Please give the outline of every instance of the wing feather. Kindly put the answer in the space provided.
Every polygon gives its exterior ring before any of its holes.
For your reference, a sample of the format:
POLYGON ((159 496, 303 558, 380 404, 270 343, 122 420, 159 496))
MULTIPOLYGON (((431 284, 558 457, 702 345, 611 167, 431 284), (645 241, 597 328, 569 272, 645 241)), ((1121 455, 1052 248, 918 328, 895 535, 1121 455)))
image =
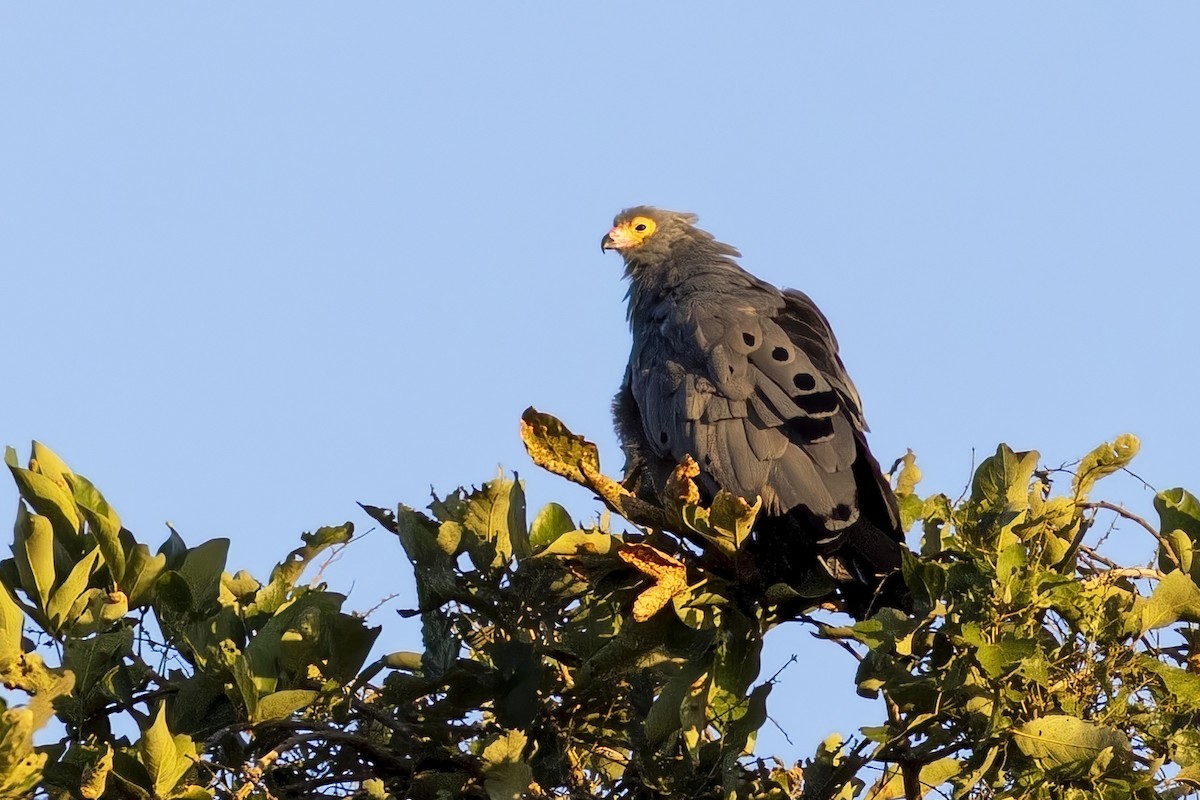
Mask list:
POLYGON ((859 455, 859 432, 865 429, 857 394, 837 354, 837 343, 823 315, 806 295, 791 291, 784 294, 762 283, 741 289, 733 299, 700 294, 683 301, 666 297, 655 315, 664 321, 635 345, 637 368, 631 374, 631 390, 640 410, 645 438, 653 452, 673 464, 689 454, 697 460, 708 492, 723 488, 748 499, 762 495, 772 513, 784 513, 801 506, 833 533, 853 523, 859 515, 858 490, 852 467, 859 455))

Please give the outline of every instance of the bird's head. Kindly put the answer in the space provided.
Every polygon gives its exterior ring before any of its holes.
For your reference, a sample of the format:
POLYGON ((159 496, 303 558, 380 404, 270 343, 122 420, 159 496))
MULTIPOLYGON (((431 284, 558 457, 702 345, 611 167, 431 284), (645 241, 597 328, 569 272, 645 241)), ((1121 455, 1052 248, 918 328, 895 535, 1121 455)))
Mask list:
POLYGON ((694 239, 698 236, 711 239, 710 235, 695 228, 694 224, 698 218, 693 214, 663 210, 648 206, 639 206, 624 210, 615 217, 612 228, 603 238, 601 244, 602 250, 614 250, 621 254, 626 262, 634 260, 644 263, 655 263, 667 258, 676 244, 682 240, 694 239))

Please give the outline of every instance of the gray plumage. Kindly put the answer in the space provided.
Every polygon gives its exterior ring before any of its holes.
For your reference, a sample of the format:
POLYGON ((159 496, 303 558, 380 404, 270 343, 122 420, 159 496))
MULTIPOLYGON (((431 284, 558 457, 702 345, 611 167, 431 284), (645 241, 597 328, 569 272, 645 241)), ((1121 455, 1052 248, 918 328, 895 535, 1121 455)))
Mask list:
POLYGON ((740 268, 738 251, 694 226, 696 216, 642 206, 621 212, 601 247, 620 251, 629 283, 628 314, 633 340, 626 377, 614 403, 615 423, 627 457, 626 472, 640 471, 642 487, 655 493, 686 454, 700 465, 699 486, 708 498, 723 489, 750 501, 761 495, 764 509, 755 533, 765 547, 776 548, 792 569, 802 571, 817 565, 831 577, 858 616, 874 604, 867 596, 899 568, 901 534, 893 495, 867 447, 861 400, 839 357, 837 342, 825 317, 805 294, 794 290, 781 291, 740 268))

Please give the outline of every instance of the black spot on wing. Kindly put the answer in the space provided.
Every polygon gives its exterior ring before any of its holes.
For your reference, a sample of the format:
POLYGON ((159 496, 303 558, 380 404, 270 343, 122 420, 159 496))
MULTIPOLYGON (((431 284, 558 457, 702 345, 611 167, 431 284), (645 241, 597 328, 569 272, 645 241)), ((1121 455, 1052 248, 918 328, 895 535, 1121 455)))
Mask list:
POLYGON ((795 417, 784 424, 783 429, 788 438, 797 446, 825 441, 831 438, 835 432, 834 424, 831 418, 795 417))
POLYGON ((806 395, 797 395, 792 398, 794 403, 807 414, 822 417, 828 417, 837 411, 839 407, 839 398, 834 392, 828 391, 806 395))
POLYGON ((803 392, 812 391, 816 385, 816 380, 811 374, 802 372, 796 374, 793 378, 793 383, 796 388, 803 392))

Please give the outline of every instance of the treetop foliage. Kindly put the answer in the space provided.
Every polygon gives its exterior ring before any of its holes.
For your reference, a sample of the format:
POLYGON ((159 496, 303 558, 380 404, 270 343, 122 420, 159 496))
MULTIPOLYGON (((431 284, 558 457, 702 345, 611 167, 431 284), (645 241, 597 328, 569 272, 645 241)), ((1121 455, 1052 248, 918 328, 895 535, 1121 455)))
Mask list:
MULTIPOLYGON (((0 670, 10 698, 0 717, 0 797, 103 798, 529 798, 578 797, 677 798, 1178 798, 1200 789, 1200 586, 1200 501, 1181 488, 1157 494, 1157 525, 1090 495, 1103 477, 1124 468, 1137 453, 1137 439, 1124 435, 1091 451, 1071 471, 1042 469, 1037 454, 1001 447, 978 466, 967 496, 918 495, 921 475, 911 452, 895 464, 892 476, 905 526, 919 529, 920 545, 903 563, 913 613, 884 609, 856 625, 817 606, 828 585, 761 582, 743 554, 759 506, 724 494, 703 505, 686 462, 675 472, 662 505, 647 502, 602 473, 596 448, 551 416, 528 410, 521 433, 535 463, 595 492, 609 510, 583 523, 555 502, 528 516, 522 483, 505 475, 434 499, 427 508, 362 506, 377 523, 396 535, 414 570, 418 607, 400 613, 420 620, 423 649, 368 659, 381 629, 342 609, 346 597, 303 575, 316 560, 352 543, 351 522, 306 533, 264 581, 227 566, 228 540, 215 539, 189 547, 174 530, 155 551, 135 537, 97 488, 37 442, 24 468, 10 447, 5 458, 20 492, 11 555, 0 564, 0 670), (847 677, 862 695, 879 698, 880 720, 844 738, 836 733, 787 759, 754 753, 777 677, 761 674, 763 637, 779 625, 802 626, 818 638, 805 646, 844 650, 847 677), (1145 563, 1122 566, 1101 551, 1115 524, 1146 536, 1145 563)), ((772 714, 786 727, 788 709, 772 714)))

